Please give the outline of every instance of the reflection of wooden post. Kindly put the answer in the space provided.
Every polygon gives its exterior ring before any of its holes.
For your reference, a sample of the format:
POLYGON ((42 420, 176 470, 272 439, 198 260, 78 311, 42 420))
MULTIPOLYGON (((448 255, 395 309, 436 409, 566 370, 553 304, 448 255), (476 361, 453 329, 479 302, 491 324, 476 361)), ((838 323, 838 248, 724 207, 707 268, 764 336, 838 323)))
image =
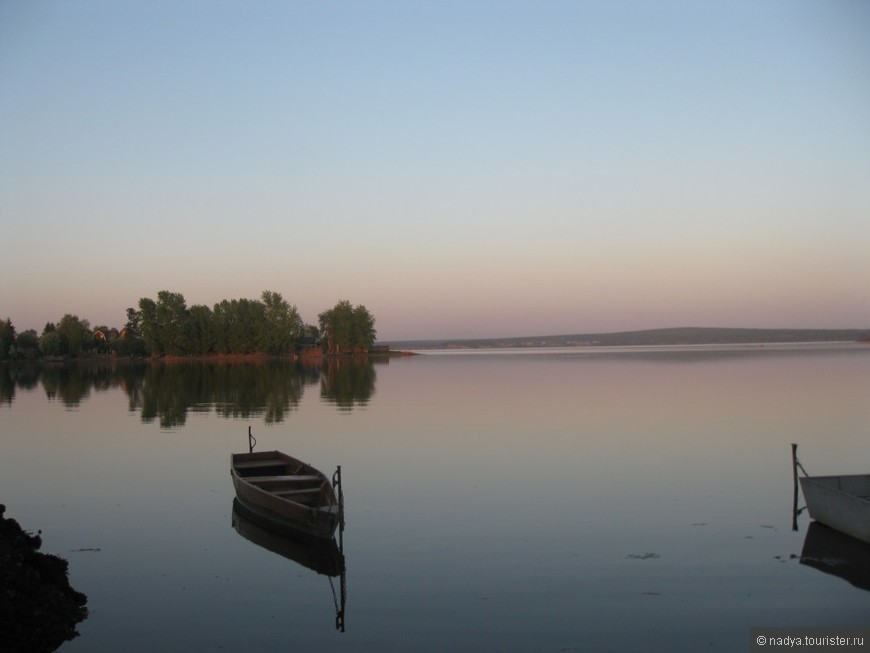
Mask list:
POLYGON ((339 464, 333 477, 333 485, 335 490, 337 490, 339 505, 339 544, 340 550, 343 555, 343 534, 345 522, 344 511, 344 502, 342 481, 341 472, 341 467, 339 464))
POLYGON ((341 466, 339 465, 333 475, 333 487, 337 495, 338 501, 339 519, 338 530, 339 550, 342 562, 341 566, 340 583, 340 606, 336 614, 336 629, 343 633, 345 629, 346 584, 346 562, 344 557, 343 540, 343 533, 345 525, 343 489, 341 471, 341 466))
POLYGON ((791 446, 792 450, 793 482, 793 518, 792 531, 798 531, 798 494, 799 490, 798 471, 798 466, 799 464, 796 453, 798 444, 792 442, 791 446))

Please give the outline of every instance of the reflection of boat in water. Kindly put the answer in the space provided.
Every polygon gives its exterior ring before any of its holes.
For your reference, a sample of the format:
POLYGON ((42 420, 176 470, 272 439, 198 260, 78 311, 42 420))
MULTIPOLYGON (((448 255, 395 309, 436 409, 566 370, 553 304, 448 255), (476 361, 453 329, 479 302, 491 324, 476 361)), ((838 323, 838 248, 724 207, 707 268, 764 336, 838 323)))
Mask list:
POLYGON ((331 540, 342 517, 341 504, 336 494, 336 486, 340 486, 340 468, 336 472, 332 483, 323 473, 306 463, 278 451, 234 453, 231 460, 231 473, 238 500, 259 523, 267 522, 276 530, 293 531, 302 536, 316 539, 331 540))
POLYGON ((232 526, 242 537, 255 544, 329 578, 335 604, 336 615, 335 620, 336 628, 341 632, 345 632, 346 586, 346 571, 342 537, 340 546, 335 539, 314 539, 306 536, 300 539, 298 531, 287 529, 281 532, 272 521, 260 521, 257 513, 249 510, 237 499, 233 499, 232 526), (339 577, 339 591, 337 595, 333 582, 334 577, 339 577))
POLYGON ((248 509, 235 498, 233 502, 232 527, 244 538, 265 549, 282 556, 318 573, 332 577, 338 576, 344 572, 344 557, 335 539, 303 540, 294 537, 295 530, 288 530, 282 534, 275 529, 273 525, 261 522, 256 514, 248 509))
POLYGON ((866 543, 870 543, 870 475, 844 475, 842 476, 804 476, 800 478, 800 486, 811 518, 829 527, 866 543))
POLYGON ((855 587, 870 591, 870 545, 819 523, 810 523, 801 554, 800 563, 846 580, 855 587))

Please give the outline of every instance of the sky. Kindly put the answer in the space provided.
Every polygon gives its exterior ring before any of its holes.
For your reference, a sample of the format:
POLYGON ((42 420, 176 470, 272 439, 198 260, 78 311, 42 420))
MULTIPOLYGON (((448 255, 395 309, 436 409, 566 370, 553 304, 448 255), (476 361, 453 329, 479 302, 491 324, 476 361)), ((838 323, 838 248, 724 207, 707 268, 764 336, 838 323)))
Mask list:
POLYGON ((182 293, 190 306, 278 291, 310 323, 339 300, 365 305, 375 317, 379 340, 554 335, 683 326, 834 328, 870 328, 870 3, 859 0, 577 0, 305 1, 148 0, 0 0, 0 318, 9 317, 19 332, 73 313, 95 325, 123 326, 128 308, 164 289, 182 293))

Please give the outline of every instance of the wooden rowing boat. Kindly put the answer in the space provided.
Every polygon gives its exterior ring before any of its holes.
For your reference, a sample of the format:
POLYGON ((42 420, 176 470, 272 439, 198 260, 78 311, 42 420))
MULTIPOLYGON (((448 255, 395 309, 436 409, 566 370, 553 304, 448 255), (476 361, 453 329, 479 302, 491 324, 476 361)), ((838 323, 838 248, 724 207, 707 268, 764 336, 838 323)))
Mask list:
POLYGON ((248 516, 254 516, 259 525, 276 530, 289 530, 300 536, 328 540, 332 538, 342 517, 340 502, 333 484, 323 473, 304 462, 278 451, 231 454, 231 474, 238 501, 247 509, 248 516))
POLYGON ((870 543, 870 474, 856 475, 826 476, 800 476, 800 486, 811 518, 829 527, 866 543, 870 543))

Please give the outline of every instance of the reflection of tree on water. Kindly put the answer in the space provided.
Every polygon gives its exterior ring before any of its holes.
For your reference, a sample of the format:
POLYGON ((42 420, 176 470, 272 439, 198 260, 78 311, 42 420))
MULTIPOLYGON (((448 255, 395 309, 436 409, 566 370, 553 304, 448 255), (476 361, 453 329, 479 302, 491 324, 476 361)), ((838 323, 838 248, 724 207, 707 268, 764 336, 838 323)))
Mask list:
POLYGON ((217 414, 223 417, 246 418, 256 414, 263 414, 266 423, 282 422, 287 412, 297 407, 303 394, 305 379, 296 366, 265 364, 256 366, 246 366, 234 373, 234 365, 216 369, 218 375, 213 399, 217 414))
POLYGON ((4 365, 0 366, 0 403, 12 404, 17 389, 30 390, 37 387, 40 370, 40 366, 32 362, 28 361, 21 363, 17 363, 13 365, 4 365))
POLYGON ((152 365, 147 368, 141 387, 141 405, 142 419, 147 422, 159 418, 160 426, 166 428, 185 424, 188 411, 207 412, 213 408, 217 415, 227 418, 247 418, 263 415, 266 423, 282 422, 288 411, 295 409, 303 395, 303 379, 295 365, 276 363, 214 365, 199 363, 174 363, 163 365, 152 365))
POLYGON ((141 395, 142 401, 140 406, 142 422, 151 422, 158 418, 161 427, 166 428, 183 425, 186 421, 187 411, 190 404, 190 388, 185 382, 185 375, 172 370, 175 366, 167 367, 163 365, 147 367, 141 386, 141 395))
POLYGON ((120 389, 124 391, 128 398, 128 408, 129 412, 133 412, 137 411, 142 402, 142 383, 145 372, 145 366, 141 365, 122 365, 117 368, 115 379, 120 389))
POLYGON ((76 407, 93 393, 119 388, 127 395, 129 411, 139 412, 144 422, 158 421, 162 429, 184 425, 189 412, 215 412, 219 417, 243 419, 262 416, 266 423, 281 423, 301 401, 305 387, 319 384, 322 397, 343 410, 366 404, 373 395, 376 376, 371 362, 367 358, 324 359, 318 366, 305 366, 285 360, 230 362, 194 361, 160 362, 119 362, 111 359, 70 364, 21 365, 0 368, 0 402, 13 403, 17 388, 35 388, 39 380, 49 400, 58 400, 67 407, 76 407))
POLYGON ((69 366, 62 365, 47 365, 41 376, 41 381, 47 397, 52 400, 56 399, 68 407, 78 406, 82 400, 89 396, 94 384, 92 375, 85 376, 69 366))
POLYGON ((11 371, 8 367, 0 368, 0 403, 4 403, 11 404, 15 395, 16 384, 15 381, 10 373, 11 371))
POLYGON ((373 364, 366 359, 357 359, 352 358, 339 358, 331 360, 324 366, 321 372, 321 397, 335 404, 339 409, 350 410, 356 405, 366 405, 374 394, 376 375, 373 364))
POLYGON ((101 361, 93 362, 89 361, 73 365, 48 363, 43 366, 39 376, 48 399, 59 399, 66 407, 76 407, 94 391, 106 391, 117 385, 115 365, 110 361, 101 361))

